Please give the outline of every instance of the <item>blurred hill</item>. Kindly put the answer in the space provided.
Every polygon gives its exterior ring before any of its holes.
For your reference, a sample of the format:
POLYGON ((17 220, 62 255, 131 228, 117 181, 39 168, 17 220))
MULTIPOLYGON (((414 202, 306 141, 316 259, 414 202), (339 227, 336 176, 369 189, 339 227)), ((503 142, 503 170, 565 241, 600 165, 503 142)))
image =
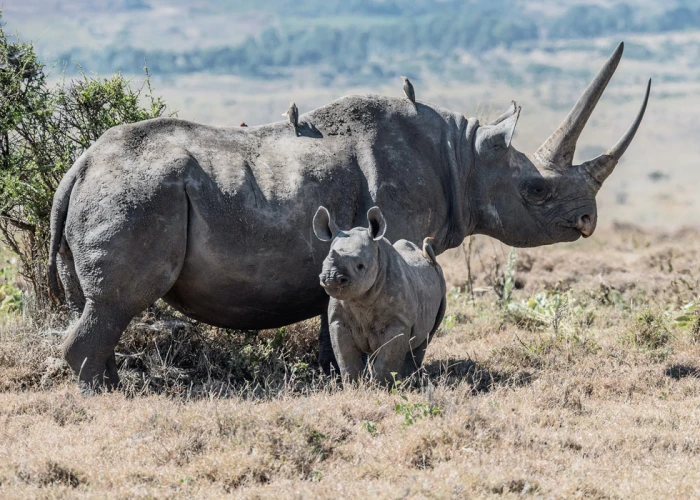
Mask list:
POLYGON ((700 96, 700 2, 687 0, 622 2, 588 1, 569 3, 546 0, 493 0, 489 2, 446 0, 348 0, 336 3, 322 0, 225 1, 207 0, 11 0, 2 7, 7 32, 17 30, 23 39, 33 40, 43 60, 55 65, 54 74, 76 75, 78 62, 85 72, 139 74, 146 60, 157 88, 183 118, 224 125, 257 124, 278 120, 291 99, 305 112, 348 93, 401 94, 400 73, 410 76, 420 98, 469 115, 494 116, 514 98, 524 107, 514 144, 523 151, 532 152, 558 124, 618 42, 625 41, 624 59, 585 131, 577 150, 579 160, 594 156, 611 146, 629 125, 641 101, 646 78, 654 79, 650 107, 637 139, 600 194, 601 225, 617 221, 666 226, 698 223, 700 208, 696 193, 700 180, 700 143, 695 139, 700 131, 700 119, 696 112, 700 96))
MULTIPOLYGON (((592 55, 609 52, 612 44, 595 44, 590 41, 612 35, 635 34, 647 39, 628 44, 626 57, 646 61, 667 61, 694 47, 687 63, 700 65, 700 50, 687 40, 668 40, 661 45, 645 35, 700 30, 700 4, 691 1, 624 3, 602 5, 598 2, 561 7, 559 2, 511 0, 473 1, 453 0, 421 0, 403 3, 396 0, 351 0, 333 3, 323 0, 227 1, 205 0, 193 3, 179 0, 24 0, 5 7, 6 17, 21 26, 23 35, 37 41, 41 55, 50 60, 78 60, 87 71, 136 73, 146 58, 154 74, 174 75, 204 72, 252 76, 267 79, 289 78, 292 68, 311 65, 317 84, 364 84, 409 72, 418 78, 425 74, 478 83, 495 77, 516 87, 544 78, 559 77, 565 70, 554 62, 528 57, 533 51, 544 50, 554 55, 571 49, 592 55), (500 48, 516 53, 525 65, 493 52, 500 48)), ((585 80, 590 77, 589 67, 567 70, 569 77, 585 80)))

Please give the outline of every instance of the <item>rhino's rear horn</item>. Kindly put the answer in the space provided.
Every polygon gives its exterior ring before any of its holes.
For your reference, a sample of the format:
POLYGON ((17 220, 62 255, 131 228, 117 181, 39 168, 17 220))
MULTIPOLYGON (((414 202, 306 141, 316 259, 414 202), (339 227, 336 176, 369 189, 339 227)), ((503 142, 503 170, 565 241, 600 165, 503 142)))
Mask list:
POLYGON ((649 79, 644 100, 642 105, 632 125, 615 145, 605 153, 592 160, 585 162, 580 167, 584 169, 598 184, 602 184, 605 179, 611 174, 614 168, 632 141, 640 125, 646 110, 650 92, 651 79, 649 79))
POLYGON ((564 170, 571 167, 577 141, 596 105, 618 65, 624 49, 624 44, 620 43, 603 67, 583 93, 576 104, 558 128, 538 149, 534 154, 534 158, 541 167, 557 170, 564 170))

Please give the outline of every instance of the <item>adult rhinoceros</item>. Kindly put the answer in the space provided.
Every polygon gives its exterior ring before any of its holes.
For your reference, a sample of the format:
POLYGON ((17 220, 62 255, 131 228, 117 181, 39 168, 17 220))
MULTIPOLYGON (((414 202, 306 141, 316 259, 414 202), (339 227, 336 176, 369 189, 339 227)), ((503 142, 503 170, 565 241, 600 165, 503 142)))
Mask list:
MULTIPOLYGON (((57 270, 63 283, 68 303, 82 314, 70 330, 63 346, 66 359, 83 384, 118 382, 114 348, 131 318, 160 298, 186 315, 214 325, 243 329, 275 328, 324 313, 329 300, 317 279, 328 246, 314 238, 311 220, 320 204, 329 208, 340 227, 354 227, 362 223, 369 207, 379 205, 387 220, 389 240, 406 239, 417 243, 433 235, 436 253, 459 245, 468 234, 487 234, 513 246, 537 246, 591 236, 597 222, 595 195, 631 142, 644 114, 649 92, 633 125, 612 149, 591 161, 571 166, 576 141, 619 61, 624 47, 620 44, 562 124, 530 158, 509 145, 521 108, 514 106, 488 126, 438 107, 401 98, 373 96, 347 96, 300 117, 298 135, 284 122, 248 128, 217 128, 165 117, 110 129, 84 153, 63 178, 53 199, 49 282, 54 295, 58 295, 57 270)), ((326 320, 321 331, 321 363, 327 366, 332 360, 326 320)))

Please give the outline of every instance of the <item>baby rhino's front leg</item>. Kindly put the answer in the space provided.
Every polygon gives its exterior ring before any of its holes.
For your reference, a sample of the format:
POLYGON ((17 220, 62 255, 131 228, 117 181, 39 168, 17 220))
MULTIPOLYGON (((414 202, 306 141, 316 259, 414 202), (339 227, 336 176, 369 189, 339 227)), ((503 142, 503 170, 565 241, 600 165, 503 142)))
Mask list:
POLYGON ((351 331, 341 318, 331 318, 329 327, 332 346, 343 380, 354 381, 358 380, 364 368, 364 362, 362 358, 362 353, 356 345, 351 331))
POLYGON ((410 347, 410 336, 411 328, 402 321, 397 319, 389 323, 385 329, 382 336, 380 346, 377 352, 372 355, 376 358, 371 369, 374 377, 377 381, 388 385, 392 384, 395 378, 402 375, 404 361, 407 353, 410 347))

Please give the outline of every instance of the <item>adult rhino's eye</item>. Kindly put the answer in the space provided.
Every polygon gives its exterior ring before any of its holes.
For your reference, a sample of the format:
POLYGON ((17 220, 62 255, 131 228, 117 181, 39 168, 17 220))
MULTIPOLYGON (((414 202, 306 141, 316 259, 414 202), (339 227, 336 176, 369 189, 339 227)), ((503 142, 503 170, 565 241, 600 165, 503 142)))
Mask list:
POLYGON ((542 203, 546 201, 550 198, 552 190, 551 187, 547 181, 543 179, 535 179, 525 182, 523 188, 523 194, 526 199, 534 203, 542 203))
POLYGON ((356 267, 358 271, 361 271, 365 269, 365 268, 364 264, 360 263, 359 265, 358 263, 356 267))

